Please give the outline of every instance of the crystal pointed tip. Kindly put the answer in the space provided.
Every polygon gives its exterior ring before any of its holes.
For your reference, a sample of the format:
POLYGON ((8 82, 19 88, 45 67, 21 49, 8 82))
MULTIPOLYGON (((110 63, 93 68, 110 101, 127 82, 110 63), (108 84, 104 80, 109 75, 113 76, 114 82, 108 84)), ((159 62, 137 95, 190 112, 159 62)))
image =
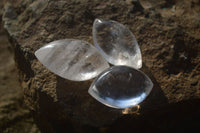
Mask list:
POLYGON ((40 55, 39 57, 40 53, 40 50, 42 49, 37 49, 39 50, 35 51, 34 56, 35 54, 36 58, 40 60, 40 55))
POLYGON ((94 22, 94 24, 98 23, 102 23, 102 19, 100 19, 96 18, 94 22))
POLYGON ((38 50, 34 52, 34 54, 38 59, 38 55, 37 57, 38 50))

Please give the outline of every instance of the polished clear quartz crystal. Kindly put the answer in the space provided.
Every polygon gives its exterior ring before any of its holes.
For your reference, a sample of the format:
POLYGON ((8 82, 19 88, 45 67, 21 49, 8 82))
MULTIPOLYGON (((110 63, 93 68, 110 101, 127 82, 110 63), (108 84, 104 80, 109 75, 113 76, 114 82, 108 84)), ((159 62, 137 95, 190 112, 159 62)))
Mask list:
POLYGON ((138 69, 142 67, 142 61, 140 49, 138 45, 137 41, 135 37, 129 29, 123 25, 115 21, 108 20, 108 21, 100 19, 96 19, 94 22, 93 27, 93 40, 95 45, 108 62, 114 65, 124 65, 132 67, 138 69))
POLYGON ((153 85, 153 84, 149 77, 142 72, 133 68, 125 66, 114 66, 110 68, 101 73, 93 82, 89 89, 89 94, 93 96, 95 99, 104 104, 110 107, 117 108, 126 108, 137 105, 141 102, 148 96, 152 89, 153 85))
POLYGON ((35 54, 39 61, 51 71, 60 76, 69 80, 78 81, 82 81, 90 79, 95 77, 107 68, 110 66, 107 62, 101 55, 94 46, 84 41, 72 39, 65 39, 63 40, 58 40, 50 43, 36 51, 35 54))

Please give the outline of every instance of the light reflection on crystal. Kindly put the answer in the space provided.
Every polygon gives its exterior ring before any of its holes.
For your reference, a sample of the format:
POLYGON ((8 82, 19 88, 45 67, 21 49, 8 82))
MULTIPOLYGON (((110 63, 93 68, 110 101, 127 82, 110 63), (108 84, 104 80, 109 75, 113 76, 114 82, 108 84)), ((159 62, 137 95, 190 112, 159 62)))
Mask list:
POLYGON ((100 74, 93 82, 88 92, 91 95, 97 100, 102 103, 110 107, 117 108, 126 108, 134 106, 140 103, 141 102, 148 96, 152 89, 153 85, 152 81, 149 79, 147 75, 140 71, 126 66, 113 66, 100 74))
POLYGON ((93 28, 93 39, 94 43, 97 48, 106 59, 108 62, 114 65, 124 65, 132 67, 138 69, 142 67, 142 61, 140 49, 137 42, 135 37, 130 30, 123 25, 115 21, 110 21, 112 20, 107 21, 105 20, 97 19, 94 21, 93 28))
POLYGON ((122 114, 138 114, 139 116, 140 105, 136 105, 136 106, 128 108, 125 108, 123 111, 122 109, 122 114))
POLYGON ((58 40, 50 43, 36 51, 35 54, 39 61, 51 71, 60 76, 69 80, 78 81, 82 81, 90 79, 95 77, 107 68, 109 67, 108 63, 107 62, 101 55, 97 50, 97 49, 90 44, 84 41, 72 39, 65 39, 63 40, 58 40))

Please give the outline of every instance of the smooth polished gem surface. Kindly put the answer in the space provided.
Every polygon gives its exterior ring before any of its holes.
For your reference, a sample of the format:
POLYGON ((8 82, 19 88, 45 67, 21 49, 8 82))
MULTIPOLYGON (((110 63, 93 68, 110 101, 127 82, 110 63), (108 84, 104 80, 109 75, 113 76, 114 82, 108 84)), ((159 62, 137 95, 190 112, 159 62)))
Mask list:
POLYGON ((88 91, 90 95, 100 102, 110 107, 117 108, 126 108, 134 106, 138 104, 144 100, 149 94, 152 90, 153 84, 149 77, 142 72, 133 68, 125 66, 114 66, 110 68, 101 73, 93 82, 88 91))
POLYGON ((114 65, 124 65, 132 67, 138 69, 142 67, 142 59, 140 49, 138 45, 137 41, 135 37, 129 29, 123 25, 115 21, 109 20, 108 21, 100 19, 96 19, 93 24, 93 40, 95 45, 102 55, 105 57, 108 62, 114 65))
POLYGON ((69 80, 78 81, 82 81, 91 79, 95 77, 107 68, 110 66, 107 62, 98 51, 96 48, 87 42, 79 40, 71 39, 63 39, 65 40, 60 40, 54 41, 41 48, 35 52, 36 57, 40 60, 39 61, 51 71, 60 76, 69 80))

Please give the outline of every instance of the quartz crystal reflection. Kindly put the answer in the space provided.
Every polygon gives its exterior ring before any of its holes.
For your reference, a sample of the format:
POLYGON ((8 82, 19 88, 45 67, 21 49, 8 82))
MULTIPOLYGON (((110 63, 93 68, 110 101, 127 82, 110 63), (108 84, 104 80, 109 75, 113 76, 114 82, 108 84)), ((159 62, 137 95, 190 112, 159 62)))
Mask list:
POLYGON ((109 67, 108 63, 107 62, 96 49, 95 47, 94 47, 90 44, 84 41, 71 39, 63 39, 65 40, 60 40, 52 42, 41 48, 35 52, 36 57, 38 58, 40 62, 50 70, 56 74, 64 78, 75 81, 82 81, 90 79, 95 77, 107 68, 109 67))
POLYGON ((117 108, 125 108, 137 105, 141 102, 148 96, 152 89, 153 85, 153 84, 149 77, 147 76, 142 72, 133 68, 125 66, 113 66, 100 74, 94 81, 91 86, 88 92, 91 95, 100 102, 110 107, 117 108))
POLYGON ((137 42, 135 37, 130 30, 123 25, 115 21, 109 21, 98 19, 97 18, 94 22, 93 27, 93 36, 94 44, 106 59, 108 62, 114 65, 124 65, 132 67, 138 69, 142 67, 142 61, 140 49, 137 42))

